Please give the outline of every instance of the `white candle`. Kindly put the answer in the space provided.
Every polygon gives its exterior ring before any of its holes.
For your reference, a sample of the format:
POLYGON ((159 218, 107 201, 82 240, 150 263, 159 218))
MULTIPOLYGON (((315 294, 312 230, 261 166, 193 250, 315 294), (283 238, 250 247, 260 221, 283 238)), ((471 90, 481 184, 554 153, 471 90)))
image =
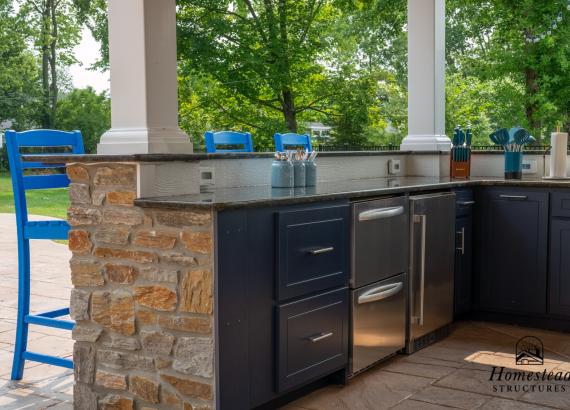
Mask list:
POLYGON ((550 177, 559 178, 565 178, 567 174, 566 170, 567 165, 568 133, 560 132, 556 132, 551 134, 551 142, 552 150, 551 148, 550 169, 550 177))

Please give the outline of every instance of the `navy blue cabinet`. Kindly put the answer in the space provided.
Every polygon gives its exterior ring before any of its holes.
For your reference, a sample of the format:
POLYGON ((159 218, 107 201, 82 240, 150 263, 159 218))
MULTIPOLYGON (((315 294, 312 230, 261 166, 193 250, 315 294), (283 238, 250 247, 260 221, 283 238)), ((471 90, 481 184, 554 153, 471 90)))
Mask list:
POLYGON ((476 199, 478 206, 478 238, 476 246, 477 252, 478 306, 480 310, 497 312, 545 314, 547 309, 547 260, 548 238, 548 213, 549 193, 543 190, 489 188, 480 190, 476 199))
POLYGON ((455 258, 454 281, 454 317, 458 318, 470 312, 472 304, 472 284, 473 280, 472 273, 472 259, 473 251, 472 247, 473 227, 473 208, 475 204, 471 190, 456 191, 456 239, 455 258))
POLYGON ((570 193, 564 192, 553 192, 551 204, 550 244, 549 285, 549 313, 555 315, 570 317, 570 193))
POLYGON ((289 392, 348 367, 348 324, 349 220, 349 201, 336 201, 309 205, 230 210, 217 213, 217 254, 216 259, 218 358, 217 357, 219 389, 217 394, 220 409, 250 409, 273 402, 289 392))

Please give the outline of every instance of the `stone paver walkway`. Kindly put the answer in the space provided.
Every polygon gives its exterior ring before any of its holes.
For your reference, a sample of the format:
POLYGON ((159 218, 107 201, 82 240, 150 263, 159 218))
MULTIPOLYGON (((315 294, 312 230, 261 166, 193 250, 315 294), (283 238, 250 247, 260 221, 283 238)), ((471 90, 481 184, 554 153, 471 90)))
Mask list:
MULTIPOLYGON (((0 410, 21 409, 51 409, 55 410, 72 409, 72 398, 73 378, 71 370, 30 362, 26 366, 23 380, 19 382, 10 382, 17 306, 17 249, 15 219, 13 214, 0 214, 0 401, 0 410)), ((31 312, 44 311, 69 305, 69 296, 71 287, 69 265, 70 253, 66 245, 47 240, 36 240, 31 242, 31 293, 31 312)), ((37 326, 30 326, 29 348, 38 352, 71 357, 73 345, 70 332, 37 326)), ((46 217, 30 217, 30 219, 51 219, 46 217)))

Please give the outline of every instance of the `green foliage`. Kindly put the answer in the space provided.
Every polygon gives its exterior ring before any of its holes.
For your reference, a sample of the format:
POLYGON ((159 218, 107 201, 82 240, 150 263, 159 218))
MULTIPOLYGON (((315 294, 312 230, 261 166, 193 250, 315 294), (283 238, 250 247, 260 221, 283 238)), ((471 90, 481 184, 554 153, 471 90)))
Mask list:
POLYGON ((97 94, 91 87, 83 89, 75 89, 68 94, 64 95, 59 102, 56 119, 56 128, 70 131, 79 129, 82 133, 86 152, 91 153, 96 153, 96 146, 99 141, 102 134, 110 128, 110 104, 106 93, 97 94))

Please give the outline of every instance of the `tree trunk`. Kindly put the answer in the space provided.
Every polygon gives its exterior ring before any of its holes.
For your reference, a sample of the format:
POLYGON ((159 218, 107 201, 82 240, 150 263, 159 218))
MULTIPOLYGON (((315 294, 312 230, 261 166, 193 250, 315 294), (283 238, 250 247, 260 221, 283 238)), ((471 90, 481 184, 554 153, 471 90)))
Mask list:
POLYGON ((293 94, 291 90, 285 90, 282 92, 283 96, 283 100, 282 104, 285 123, 287 128, 290 132, 297 133, 297 124, 295 104, 293 94))
POLYGON ((50 32, 49 28, 50 22, 50 10, 47 6, 42 12, 41 19, 42 19, 41 40, 42 76, 42 97, 43 95, 42 107, 41 124, 42 128, 47 129, 52 128, 50 104, 50 50, 48 41, 49 41, 50 32))
POLYGON ((51 102, 50 107, 51 124, 52 128, 55 126, 58 92, 57 71, 57 42, 58 38, 57 7, 55 0, 49 0, 50 4, 51 24, 50 53, 51 84, 50 85, 51 102))
POLYGON ((539 119, 536 118, 536 113, 538 108, 534 98, 539 91, 538 80, 538 74, 533 68, 526 68, 525 71, 526 98, 525 107, 526 115, 532 134, 536 136, 538 144, 541 144, 542 140, 541 128, 539 119))

